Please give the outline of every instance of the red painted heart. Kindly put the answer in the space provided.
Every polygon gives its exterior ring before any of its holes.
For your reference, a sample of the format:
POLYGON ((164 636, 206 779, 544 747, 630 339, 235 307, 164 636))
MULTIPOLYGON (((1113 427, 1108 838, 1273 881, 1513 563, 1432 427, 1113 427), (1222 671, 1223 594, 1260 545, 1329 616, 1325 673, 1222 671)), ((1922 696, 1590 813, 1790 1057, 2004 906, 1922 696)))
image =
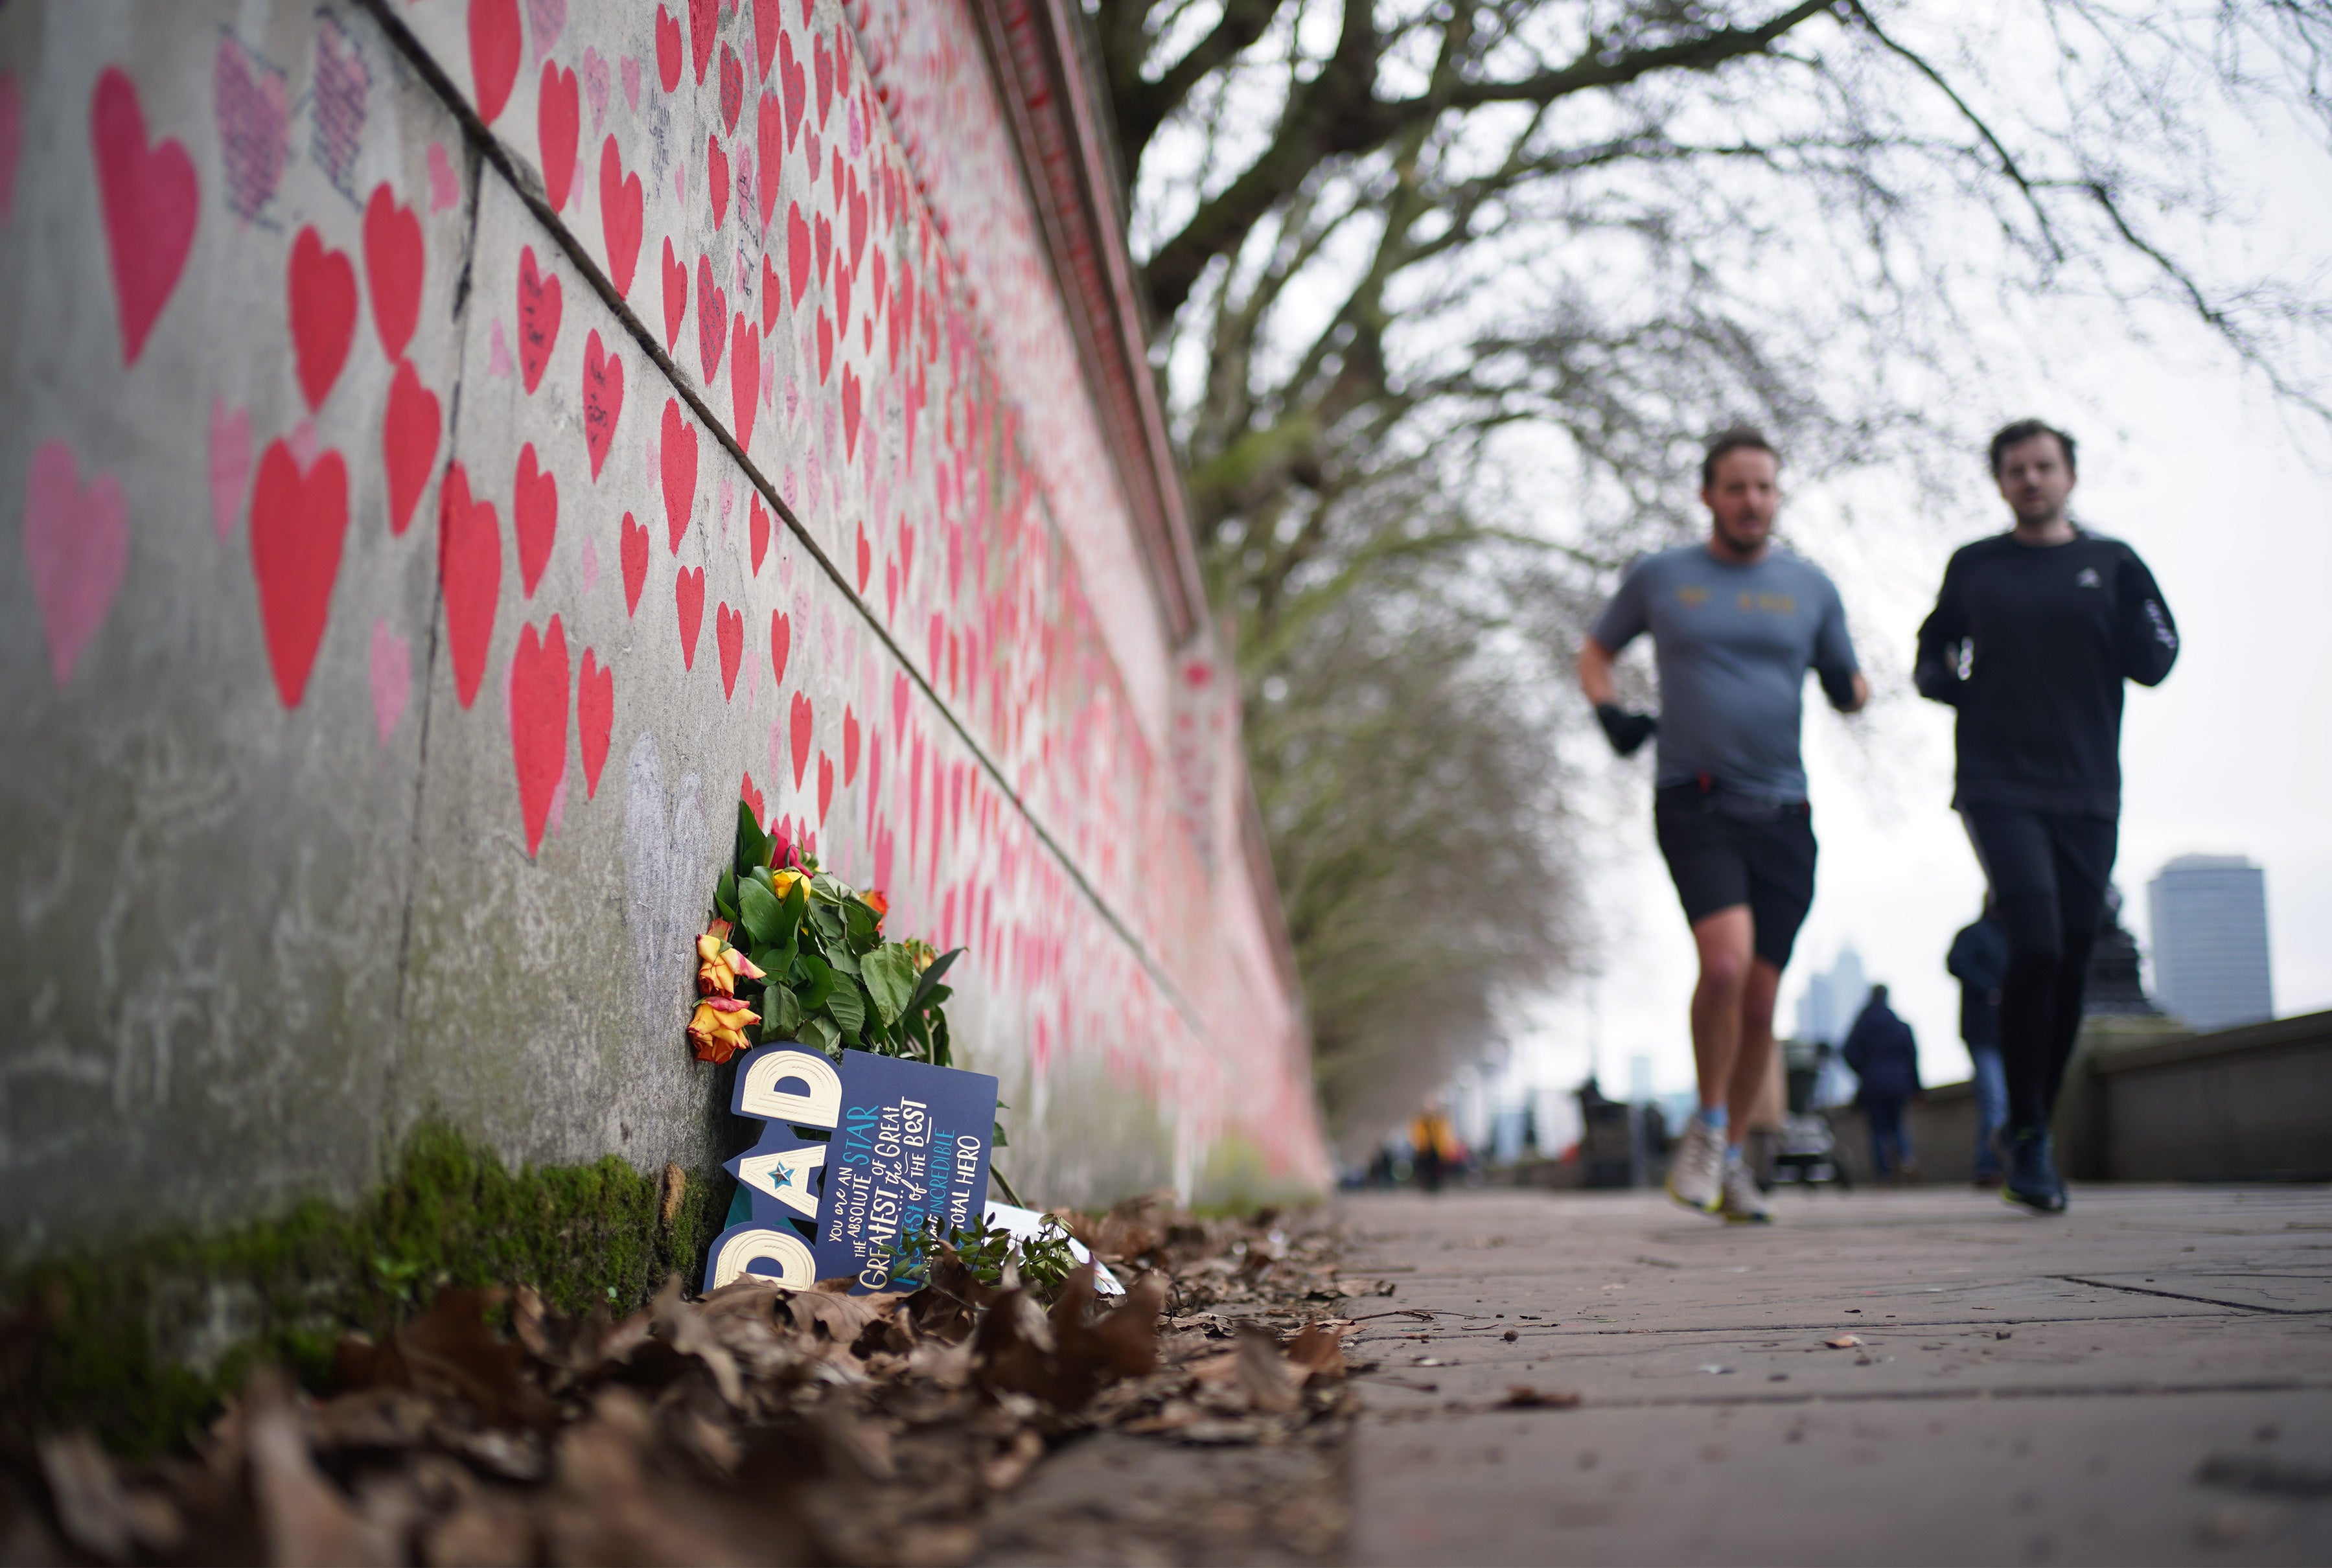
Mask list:
POLYGON ((850 178, 847 210, 851 269, 855 273, 862 263, 868 232, 868 202, 854 171, 850 178))
POLYGON ((559 69, 554 61, 543 62, 538 108, 538 131, 540 163, 548 202, 554 212, 564 209, 572 188, 579 139, 580 85, 575 71, 559 69))
POLYGON ((622 519, 619 533, 619 556, 628 617, 635 615, 643 591, 650 557, 650 537, 647 530, 636 522, 632 513, 626 512, 622 519))
POLYGON ((791 302, 798 309, 803 299, 811 272, 813 244, 811 232, 797 204, 789 203, 787 223, 786 251, 791 302))
POLYGON ((291 252, 287 278, 288 305, 297 377, 309 408, 319 409, 344 365, 354 334, 358 305, 354 266, 347 253, 327 250, 314 226, 302 227, 291 252))
POLYGON ((120 69, 109 67, 99 77, 91 102, 91 134, 108 243, 125 368, 136 361, 157 319, 174 291, 190 251, 199 209, 198 186, 192 161, 183 143, 170 138, 148 147, 143 112, 134 83, 120 69))
POLYGON ((715 621, 716 643, 724 692, 724 700, 732 700, 737 678, 741 666, 743 648, 743 617, 722 602, 717 607, 715 621))
POLYGON ((538 388, 554 348, 563 309, 563 290, 557 276, 540 272, 530 244, 521 250, 518 285, 519 350, 525 390, 530 395, 538 388))
POLYGON ((577 694, 577 712, 583 770, 587 786, 587 799, 594 798, 610 745, 614 702, 613 669, 597 664, 594 651, 587 646, 582 655, 577 694))
POLYGON ((692 518, 697 475, 698 439, 694 427, 682 416, 676 399, 668 397, 662 423, 661 460, 663 492, 666 511, 670 550, 675 554, 692 518))
POLYGON ((701 254, 695 275, 701 359, 704 381, 708 388, 716 378, 726 343, 729 320, 727 296, 715 282, 709 257, 701 254))
POLYGON ((755 43, 760 78, 765 81, 769 77, 779 42, 783 35, 779 0, 751 0, 755 43))
POLYGON ((813 225, 815 270, 822 285, 827 282, 833 250, 833 230, 828 217, 822 213, 816 215, 813 225))
POLYGON ((696 84, 701 87, 704 84, 711 62, 721 0, 688 0, 691 51, 696 84))
POLYGON ((558 519, 558 497, 555 475, 540 469, 534 445, 530 442, 522 445, 514 481, 513 519, 523 596, 530 598, 546 568, 555 541, 558 519))
POLYGON ((422 384, 410 361, 399 359, 389 390, 382 435, 389 521, 393 536, 400 537, 407 528, 434 465, 442 433, 442 411, 438 397, 422 384))
POLYGON ((509 701, 512 756, 528 854, 532 857, 539 849, 564 773, 569 724, 569 663, 561 618, 554 614, 543 633, 530 624, 523 626, 509 673, 509 701))
POLYGON ((827 48, 825 37, 821 33, 813 41, 813 61, 816 87, 817 120, 821 130, 825 128, 834 96, 835 81, 834 60, 827 48))
POLYGON ((658 5, 655 24, 655 39, 659 78, 663 90, 668 94, 677 91, 683 62, 682 32, 677 22, 664 5, 658 5))
POLYGON ((757 825, 768 827, 768 816, 765 797, 752 779, 749 770, 743 773, 740 792, 741 798, 751 808, 757 825))
POLYGON ((604 237, 611 277, 619 295, 628 297, 643 234, 644 193, 638 175, 626 175, 615 138, 610 134, 603 143, 600 174, 600 199, 604 237))
POLYGON ((280 701, 286 709, 300 705, 327 624, 349 518, 347 466, 339 453, 325 449, 303 473, 288 443, 278 438, 263 455, 253 492, 250 522, 251 549, 264 638, 280 701))
POLYGON ((749 515, 751 573, 757 577, 764 560, 770 535, 770 520, 758 494, 751 498, 749 515))
POLYGON ((871 572, 872 551, 863 523, 857 529, 855 545, 856 565, 856 584, 859 594, 864 595, 871 572))
POLYGON ((483 677, 497 609, 502 563, 498 517, 490 502, 473 499, 464 465, 458 460, 450 464, 441 489, 440 583, 444 604, 448 650, 461 707, 472 706, 483 677))
POLYGON ((423 232, 414 209, 397 204, 390 186, 383 181, 371 194, 363 220, 363 245, 374 320, 386 358, 395 362, 402 357, 417 324, 425 258, 423 232))
POLYGON ((783 110, 776 94, 766 91, 760 96, 756 115, 756 137, 759 167, 762 172, 756 190, 763 231, 769 227, 780 183, 776 172, 779 169, 783 146, 783 110))
POLYGON ((678 572, 675 586, 675 599, 684 669, 693 671, 693 656, 701 626, 704 596, 704 570, 701 568, 682 568, 678 572))
POLYGON ((859 761, 861 741, 861 729, 853 711, 846 705, 843 731, 843 782, 847 785, 855 781, 859 761))
POLYGON ((807 79, 802 67, 794 53, 789 35, 780 43, 779 82, 784 102, 786 139, 788 149, 798 143, 807 102, 807 79))
POLYGON ((846 455, 855 457, 855 445, 861 417, 861 384, 853 368, 846 366, 843 372, 842 408, 846 455))
POLYGON ((782 686, 788 660, 790 642, 790 617, 782 611, 773 611, 771 615, 770 643, 770 656, 773 672, 777 684, 782 686))
POLYGON ((800 789, 807 769, 813 734, 813 710, 810 697, 798 691, 791 699, 789 716, 791 755, 797 790, 800 789))
POLYGON ((784 288, 766 251, 761 259, 760 302, 762 314, 761 330, 765 337, 772 332, 779 315, 783 307, 784 288))
POLYGON ((707 135, 707 182, 713 212, 713 226, 716 231, 723 225, 731 192, 731 169, 728 157, 716 136, 707 135))
POLYGON ((582 392, 583 425, 593 481, 597 482, 611 447, 623 405, 625 386, 624 365, 619 356, 605 352, 596 328, 588 334, 584 358, 582 392))
POLYGON ((730 359, 732 397, 732 431, 740 446, 750 450, 760 390, 760 334, 741 311, 733 318, 730 359))
POLYGON ((855 280, 851 270, 841 264, 841 258, 837 253, 834 270, 833 285, 836 303, 835 319, 841 328, 846 330, 851 320, 850 301, 855 280))
POLYGON ((521 33, 518 0, 471 0, 467 20, 475 108, 482 120, 490 126, 506 106, 521 62, 521 33))
POLYGON ((685 265, 678 260, 670 236, 664 239, 661 268, 663 285, 663 306, 668 354, 673 350, 680 325, 685 317, 688 301, 688 273, 685 265))
POLYGON ((720 110, 725 131, 733 133, 741 112, 744 86, 744 74, 741 62, 730 44, 724 42, 720 46, 718 80, 720 110))
POLYGON ((830 758, 822 750, 818 755, 817 776, 817 809, 819 825, 824 826, 834 792, 836 779, 836 770, 830 758))

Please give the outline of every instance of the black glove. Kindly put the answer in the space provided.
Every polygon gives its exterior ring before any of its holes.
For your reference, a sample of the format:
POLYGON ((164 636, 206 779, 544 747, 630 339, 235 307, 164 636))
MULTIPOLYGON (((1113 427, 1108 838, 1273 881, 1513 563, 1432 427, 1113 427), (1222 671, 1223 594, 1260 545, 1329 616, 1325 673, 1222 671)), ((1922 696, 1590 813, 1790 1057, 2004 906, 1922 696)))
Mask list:
POLYGON ((1613 703, 1602 703, 1596 706, 1595 714, 1615 752, 1623 758, 1633 754, 1657 731, 1657 721, 1652 715, 1629 712, 1613 703))

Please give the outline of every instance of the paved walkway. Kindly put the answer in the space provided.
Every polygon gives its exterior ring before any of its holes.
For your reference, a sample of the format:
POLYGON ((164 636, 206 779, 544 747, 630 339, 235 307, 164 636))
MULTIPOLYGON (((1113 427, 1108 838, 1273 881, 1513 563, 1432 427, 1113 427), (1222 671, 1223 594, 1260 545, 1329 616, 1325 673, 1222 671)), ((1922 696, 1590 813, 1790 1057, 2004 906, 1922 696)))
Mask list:
POLYGON ((1355 1310, 1376 1315, 1350 1353, 1378 1369, 1360 1378, 1367 1407, 1354 1456, 1352 1560, 1378 1563, 2332 1563, 2332 1193, 2323 1189, 2079 1189, 2068 1217, 2037 1220, 1967 1189, 1846 1194, 1783 1191, 1773 1229, 1724 1228, 1645 1193, 1367 1195, 1346 1201, 1353 1274, 1380 1274, 1397 1289, 1355 1310), (1575 1408, 1501 1406, 1516 1385, 1580 1399, 1575 1408))

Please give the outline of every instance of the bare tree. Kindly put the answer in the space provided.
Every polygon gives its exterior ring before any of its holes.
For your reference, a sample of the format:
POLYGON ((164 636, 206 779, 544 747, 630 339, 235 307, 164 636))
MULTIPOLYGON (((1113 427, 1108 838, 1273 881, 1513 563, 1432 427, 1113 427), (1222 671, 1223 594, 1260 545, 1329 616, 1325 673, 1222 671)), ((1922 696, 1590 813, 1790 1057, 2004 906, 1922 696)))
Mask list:
POLYGON ((1906 0, 1089 0, 1211 588, 1237 633, 1257 777, 1319 1031, 1323 1081, 1338 1106, 1365 1077, 1369 1115, 1431 1082, 1486 1036, 1500 992, 1556 977, 1577 947, 1556 771, 1515 772, 1522 759, 1551 759, 1565 714, 1552 653, 1575 640, 1581 610, 1629 553, 1678 535, 1696 443, 1722 423, 1753 418, 1784 438, 1799 477, 1874 464, 1932 470, 1994 411, 1966 394, 2053 301, 2198 321, 2289 403, 2332 421, 2321 378, 2332 320, 2318 279, 2227 269, 2225 129, 2292 116, 2318 138, 2332 128, 2332 6, 2320 0, 2210 0, 2183 8, 2078 0, 1997 0, 1990 10, 1906 0), (1382 918, 1388 909, 1431 940, 1402 946, 1382 918))

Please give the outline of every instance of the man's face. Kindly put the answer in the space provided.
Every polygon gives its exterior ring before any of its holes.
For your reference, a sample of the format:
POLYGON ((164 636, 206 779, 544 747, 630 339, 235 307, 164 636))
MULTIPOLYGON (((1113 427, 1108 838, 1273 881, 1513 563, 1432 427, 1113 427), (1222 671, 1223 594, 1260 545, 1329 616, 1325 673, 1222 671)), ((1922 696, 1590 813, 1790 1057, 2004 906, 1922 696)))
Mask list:
POLYGON ((2042 433, 2004 449, 1996 476, 2000 492, 2021 523, 2039 525, 2061 515, 2077 481, 2056 436, 2042 433))
POLYGON ((1749 447, 1726 452, 1717 462, 1712 477, 1700 494, 1710 512, 1714 530, 1719 540, 1735 551, 1745 555, 1754 554, 1766 545, 1779 504, 1778 464, 1773 454, 1749 447))

